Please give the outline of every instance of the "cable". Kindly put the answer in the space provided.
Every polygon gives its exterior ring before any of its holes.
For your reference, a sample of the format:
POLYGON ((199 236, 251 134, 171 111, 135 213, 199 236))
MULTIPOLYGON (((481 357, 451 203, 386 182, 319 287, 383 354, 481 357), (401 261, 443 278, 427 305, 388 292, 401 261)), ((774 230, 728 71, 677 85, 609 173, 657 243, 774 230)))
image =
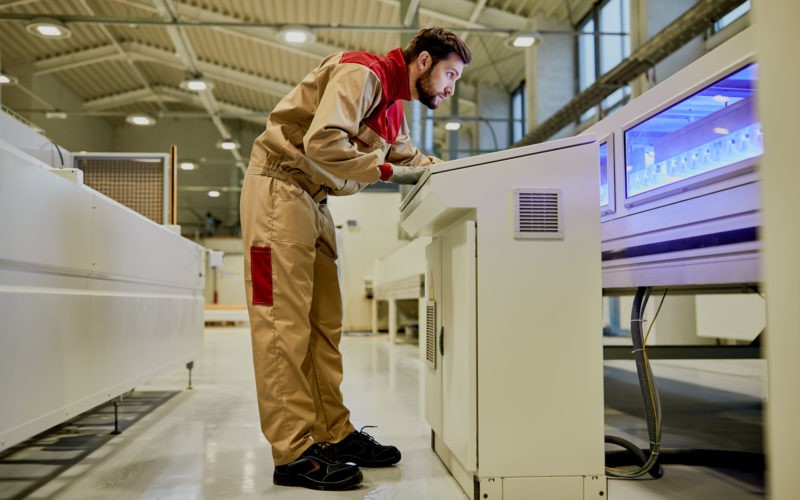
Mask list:
POLYGON ((64 159, 59 147, 57 143, 51 139, 50 142, 54 145, 56 150, 58 153, 60 160, 60 161, 62 168, 65 166, 64 163, 64 159))
MULTIPOLYGON (((644 319, 644 311, 651 291, 651 287, 639 287, 635 295, 631 315, 631 334, 634 354, 646 418, 650 447, 650 455, 645 459, 644 453, 631 443, 621 438, 610 436, 605 436, 605 442, 618 445, 633 453, 641 464, 638 468, 631 469, 615 467, 606 467, 607 475, 618 478, 638 478, 648 473, 657 478, 663 476, 663 471, 658 463, 660 449, 661 431, 661 406, 658 392, 646 352, 645 341, 642 335, 642 323, 644 319)), ((666 289, 650 327, 647 331, 648 336, 666 295, 666 289)))

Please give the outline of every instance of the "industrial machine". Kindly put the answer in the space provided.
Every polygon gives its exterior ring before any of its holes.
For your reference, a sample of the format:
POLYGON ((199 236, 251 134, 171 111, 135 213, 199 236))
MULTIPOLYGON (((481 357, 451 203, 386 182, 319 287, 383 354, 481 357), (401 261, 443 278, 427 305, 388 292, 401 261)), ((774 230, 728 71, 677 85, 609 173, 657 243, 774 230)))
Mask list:
POLYGON ((757 69, 753 28, 742 32, 587 130, 599 138, 601 154, 600 168, 603 286, 607 291, 631 289, 640 286, 664 286, 703 289, 757 285, 760 277, 758 236, 760 200, 757 166, 764 149, 761 128, 755 109, 757 69))
POLYGON ((0 451, 125 393, 165 371, 195 359, 202 349, 205 249, 177 234, 175 228, 157 223, 82 183, 82 171, 71 167, 71 155, 8 114, 0 113, 0 232, 0 396, 0 451))
POLYGON ((702 294, 681 303, 688 309, 674 309, 672 315, 691 317, 690 331, 675 335, 682 350, 671 356, 698 358, 759 357, 758 345, 698 347, 694 330, 702 312, 714 310, 728 319, 719 336, 732 324, 748 325, 754 339, 764 327, 764 298, 757 294, 760 278, 760 244, 758 236, 761 204, 758 165, 764 149, 761 125, 756 112, 757 65, 754 32, 753 27, 740 33, 587 130, 599 137, 599 165, 602 249, 602 282, 605 295, 636 293, 631 313, 632 348, 624 345, 625 357, 634 356, 642 392, 650 442, 650 456, 637 474, 643 474, 655 465, 660 448, 661 422, 657 390, 645 351, 644 331, 646 301, 653 287, 669 288, 674 294, 702 294), (708 293, 739 293, 736 303, 727 296, 708 293))
POLYGON ((586 135, 448 162, 431 167, 401 204, 401 226, 410 234, 432 236, 426 251, 426 315, 419 339, 425 343, 427 365, 425 377, 425 416, 432 429, 432 447, 472 499, 603 498, 607 492, 604 472, 603 401, 600 239, 597 179, 598 149, 594 136, 586 135))

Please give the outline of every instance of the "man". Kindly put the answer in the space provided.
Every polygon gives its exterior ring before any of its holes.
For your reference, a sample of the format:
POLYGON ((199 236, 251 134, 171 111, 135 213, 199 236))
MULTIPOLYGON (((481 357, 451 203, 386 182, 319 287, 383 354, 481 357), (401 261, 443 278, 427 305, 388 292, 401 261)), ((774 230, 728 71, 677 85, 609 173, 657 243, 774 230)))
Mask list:
POLYGON ((363 480, 359 467, 382 467, 396 464, 402 456, 395 446, 383 446, 366 433, 355 430, 341 394, 342 363, 339 345, 342 329, 342 309, 336 262, 335 228, 326 204, 326 197, 354 194, 378 180, 414 184, 430 164, 440 160, 423 155, 411 143, 401 101, 415 98, 433 110, 455 91, 455 85, 472 56, 463 41, 449 30, 435 27, 421 30, 404 50, 396 49, 383 56, 360 52, 337 53, 327 57, 273 109, 264 132, 255 140, 241 195, 240 208, 245 258, 245 275, 261 430, 271 445, 275 465, 274 484, 336 490, 353 488, 363 480))

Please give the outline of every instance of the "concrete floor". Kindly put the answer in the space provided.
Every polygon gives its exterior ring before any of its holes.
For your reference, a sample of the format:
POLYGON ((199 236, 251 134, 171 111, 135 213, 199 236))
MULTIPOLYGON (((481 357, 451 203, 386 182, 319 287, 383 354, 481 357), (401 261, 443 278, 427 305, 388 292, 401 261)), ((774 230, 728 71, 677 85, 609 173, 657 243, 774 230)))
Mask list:
MULTIPOLYGON (((186 390, 186 370, 181 367, 137 389, 136 394, 174 394, 129 427, 62 471, 48 472, 52 460, 19 460, 16 468, 0 464, 0 498, 15 498, 14 492, 37 477, 51 474, 28 498, 79 499, 199 499, 271 498, 278 499, 463 499, 467 497, 430 448, 430 431, 424 420, 422 405, 424 364, 418 360, 416 345, 387 345, 386 336, 346 336, 341 344, 345 363, 344 393, 356 426, 378 425, 370 431, 379 441, 399 446, 404 457, 398 466, 386 469, 364 469, 364 483, 358 490, 330 493, 275 486, 271 482, 273 466, 268 446, 258 427, 248 328, 218 327, 206 330, 205 351, 195 365, 192 390, 186 390)), ((763 478, 698 466, 666 465, 663 479, 609 480, 610 499, 744 499, 764 497, 763 478)), ((675 362, 656 367, 656 375, 706 383, 717 388, 742 388, 747 397, 762 397, 764 368, 756 362, 745 363, 745 370, 723 363, 712 370, 675 362)), ((633 439, 641 438, 643 422, 615 408, 606 408, 606 432, 633 439)), ((611 368, 630 369, 624 362, 611 368)))

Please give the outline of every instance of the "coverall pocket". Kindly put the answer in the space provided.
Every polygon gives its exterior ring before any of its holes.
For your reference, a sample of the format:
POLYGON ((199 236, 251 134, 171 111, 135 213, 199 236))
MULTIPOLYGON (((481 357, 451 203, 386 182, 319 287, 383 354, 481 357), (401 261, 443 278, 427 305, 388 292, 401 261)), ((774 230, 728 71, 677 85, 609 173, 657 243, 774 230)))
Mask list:
POLYGON ((253 291, 253 305, 258 305, 273 306, 273 289, 272 272, 271 251, 271 247, 250 247, 251 267, 251 271, 253 291))

